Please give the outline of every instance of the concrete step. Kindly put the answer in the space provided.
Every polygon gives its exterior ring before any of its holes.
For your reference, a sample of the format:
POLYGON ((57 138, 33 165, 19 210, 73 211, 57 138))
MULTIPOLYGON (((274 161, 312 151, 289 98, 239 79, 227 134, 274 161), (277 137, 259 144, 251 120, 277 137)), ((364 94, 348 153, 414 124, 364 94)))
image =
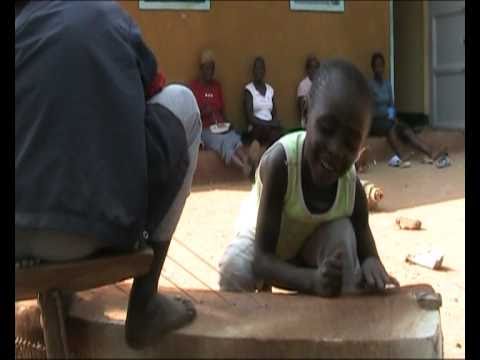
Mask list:
POLYGON ((204 185, 214 183, 220 183, 237 182, 240 180, 245 179, 240 169, 235 166, 226 166, 220 156, 215 152, 211 150, 201 150, 199 153, 197 167, 193 180, 193 184, 198 185, 204 185))
MULTIPOLYGON (((420 292, 435 293, 429 285, 408 286, 382 295, 347 296, 331 299, 285 293, 261 294, 221 293, 202 290, 186 290, 195 303, 198 314, 196 320, 190 325, 164 337, 156 346, 142 351, 134 351, 127 346, 124 339, 124 324, 130 284, 124 283, 106 287, 80 293, 71 310, 68 326, 68 334, 70 346, 75 355, 84 358, 337 358, 442 358, 443 344, 439 310, 420 307, 416 297, 420 292)), ((162 289, 164 293, 177 294, 171 289, 162 289)))
MULTIPOLYGON (((245 179, 240 170, 234 166, 226 166, 221 159, 215 152, 208 150, 201 150, 199 154, 197 169, 195 173, 193 183, 197 185, 213 184, 220 183, 237 182, 245 179)), ((427 128, 417 135, 434 149, 438 149, 447 148, 450 153, 464 152, 465 146, 465 138, 464 131, 439 130, 427 128)), ((370 151, 368 160, 384 161, 391 157, 393 153, 388 144, 385 138, 379 138, 369 137, 366 143, 370 151)), ((402 148, 407 152, 408 148, 402 148)))

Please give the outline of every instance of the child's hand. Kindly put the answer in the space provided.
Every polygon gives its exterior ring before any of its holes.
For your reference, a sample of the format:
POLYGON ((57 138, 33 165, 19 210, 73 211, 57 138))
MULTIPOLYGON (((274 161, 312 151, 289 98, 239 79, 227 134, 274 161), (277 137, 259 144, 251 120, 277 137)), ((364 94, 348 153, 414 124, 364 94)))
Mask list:
POLYGON ((313 293, 317 295, 328 297, 338 296, 341 293, 342 283, 343 263, 341 251, 337 251, 334 255, 326 259, 320 267, 315 271, 313 279, 313 293))
POLYGON ((366 259, 363 263, 361 267, 364 282, 367 288, 384 291, 388 284, 398 287, 399 285, 398 281, 387 273, 383 265, 377 257, 372 256, 366 259))

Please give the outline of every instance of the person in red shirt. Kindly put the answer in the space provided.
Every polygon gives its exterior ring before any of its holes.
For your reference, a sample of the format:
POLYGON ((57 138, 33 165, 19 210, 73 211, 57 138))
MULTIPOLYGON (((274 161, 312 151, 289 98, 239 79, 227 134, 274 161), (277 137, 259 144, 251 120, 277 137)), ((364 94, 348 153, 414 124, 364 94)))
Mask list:
POLYGON ((225 109, 221 84, 214 79, 215 65, 214 53, 210 50, 206 50, 202 52, 200 62, 200 77, 190 83, 190 87, 195 96, 200 110, 202 123, 202 133, 201 138, 206 148, 213 150, 220 155, 227 165, 232 163, 242 169, 245 176, 251 176, 253 167, 251 165, 245 148, 241 141, 240 135, 232 129, 228 131, 220 133, 212 130, 212 126, 214 127, 226 123, 225 109))

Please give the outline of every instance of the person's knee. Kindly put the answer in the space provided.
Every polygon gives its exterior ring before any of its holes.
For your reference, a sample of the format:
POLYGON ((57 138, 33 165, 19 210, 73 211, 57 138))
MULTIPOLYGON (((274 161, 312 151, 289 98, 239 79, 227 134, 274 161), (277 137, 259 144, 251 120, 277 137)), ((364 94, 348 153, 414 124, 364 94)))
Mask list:
POLYGON ((188 87, 178 84, 171 84, 164 88, 158 95, 151 99, 151 101, 157 102, 166 107, 175 114, 175 115, 182 123, 185 129, 188 138, 196 139, 200 138, 202 127, 200 113, 197 102, 193 93, 188 87))
POLYGON ((347 244, 351 242, 355 237, 355 233, 350 219, 346 217, 335 220, 328 224, 328 231, 331 236, 340 240, 343 244, 347 244))
POLYGON ((243 266, 234 258, 230 258, 224 263, 220 266, 219 279, 219 288, 221 291, 242 292, 254 292, 256 289, 256 281, 253 275, 253 271, 247 267, 243 266))
POLYGON ((319 256, 329 256, 339 250, 347 254, 351 253, 351 249, 356 246, 356 238, 352 223, 349 218, 341 218, 321 225, 317 230, 315 236, 322 245, 319 249, 319 256))
POLYGON ((253 263, 253 255, 251 247, 251 244, 247 243, 245 239, 241 238, 237 238, 228 246, 219 264, 219 288, 223 291, 237 291, 252 292, 256 290, 256 278, 253 272, 252 261, 253 263))

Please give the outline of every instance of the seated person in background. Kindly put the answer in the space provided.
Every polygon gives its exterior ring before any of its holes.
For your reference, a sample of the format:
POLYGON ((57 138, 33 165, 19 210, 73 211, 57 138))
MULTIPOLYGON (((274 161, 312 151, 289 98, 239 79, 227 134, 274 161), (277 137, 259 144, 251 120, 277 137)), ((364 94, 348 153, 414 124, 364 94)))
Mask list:
POLYGON ((155 344, 167 333, 191 322, 195 316, 195 309, 189 300, 171 298, 158 292, 158 281, 172 236, 189 192, 196 163, 201 128, 200 115, 194 96, 186 86, 172 85, 161 89, 165 80, 157 74, 157 63, 150 49, 145 45, 138 27, 117 3, 97 1, 88 2, 66 1, 26 1, 16 8, 15 30, 15 259, 67 262, 82 259, 102 250, 115 252, 132 251, 146 241, 153 249, 154 255, 149 273, 134 279, 130 293, 125 328, 127 342, 131 347, 140 348, 155 344))
POLYGON ((261 57, 255 57, 253 65, 253 81, 249 83, 245 86, 244 97, 244 108, 249 126, 249 130, 253 139, 258 141, 261 146, 268 147, 281 137, 282 133, 282 129, 278 120, 273 88, 269 84, 264 81, 266 70, 265 60, 261 57))
POLYGON ((274 286, 279 288, 330 297, 366 289, 382 291, 389 285, 398 285, 397 281, 387 273, 378 255, 368 220, 368 207, 366 195, 355 171, 354 163, 367 136, 371 120, 372 101, 366 80, 356 67, 342 60, 323 61, 315 77, 309 95, 308 119, 306 131, 293 132, 283 137, 265 152, 256 173, 256 182, 247 200, 242 207, 235 237, 226 250, 220 262, 220 289, 228 291, 254 291, 274 286))
POLYGON ((221 84, 214 79, 215 67, 214 53, 210 50, 206 50, 202 52, 200 60, 200 75, 198 79, 192 81, 189 86, 194 94, 200 110, 202 122, 202 140, 207 149, 211 149, 218 153, 228 166, 232 162, 241 169, 246 176, 250 175, 252 168, 249 162, 247 153, 242 143, 240 135, 232 129, 226 129, 226 131, 221 133, 213 133, 210 126, 226 123, 225 109, 221 84))
POLYGON ((400 167, 410 167, 409 156, 403 156, 400 151, 398 141, 409 145, 425 155, 424 163, 434 163, 439 169, 449 165, 450 161, 445 149, 434 153, 430 146, 426 144, 418 138, 410 127, 396 118, 391 84, 389 80, 384 80, 385 59, 381 53, 373 53, 371 60, 371 65, 374 76, 374 78, 369 81, 369 85, 374 98, 374 112, 370 135, 385 137, 393 150, 395 154, 389 161, 389 166, 400 167))
POLYGON ((306 60, 305 67, 306 76, 299 84, 297 90, 297 107, 301 123, 302 128, 306 128, 307 96, 310 90, 314 74, 320 65, 318 58, 314 54, 308 55, 306 60))

